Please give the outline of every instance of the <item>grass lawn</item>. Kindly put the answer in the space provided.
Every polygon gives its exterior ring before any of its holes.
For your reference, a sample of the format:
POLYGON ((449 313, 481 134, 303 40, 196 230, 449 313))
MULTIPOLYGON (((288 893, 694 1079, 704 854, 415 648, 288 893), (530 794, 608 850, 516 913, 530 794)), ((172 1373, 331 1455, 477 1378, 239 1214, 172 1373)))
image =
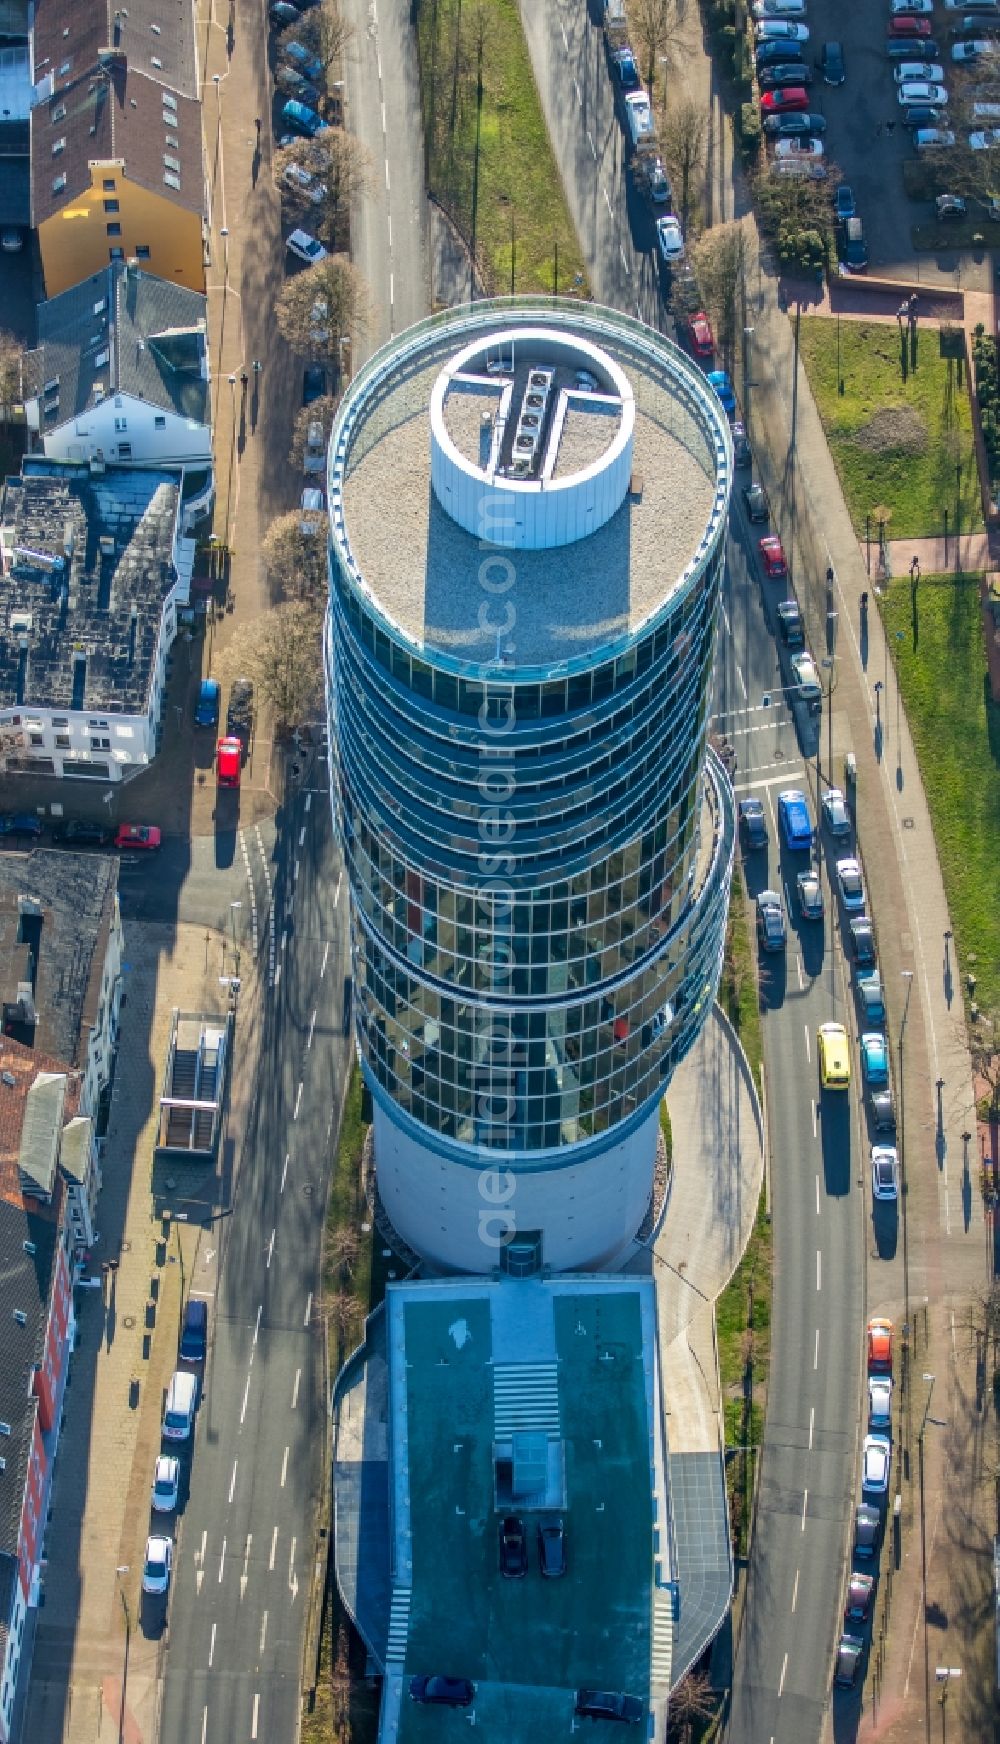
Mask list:
POLYGON ((908 357, 904 380, 899 327, 894 323, 840 322, 842 396, 838 391, 837 321, 814 317, 801 320, 800 350, 857 534, 864 536, 866 515, 883 504, 892 511, 886 530, 889 539, 930 537, 942 533, 946 508, 953 528, 957 506, 963 533, 980 530, 983 526, 965 363, 940 357, 938 329, 918 327, 916 368, 908 357), (956 482, 956 467, 960 467, 960 489, 956 482))
POLYGON ((476 253, 491 293, 510 293, 513 236, 514 286, 517 293, 554 292, 557 256, 560 294, 586 294, 583 262, 548 135, 515 0, 479 0, 478 7, 458 0, 417 0, 416 13, 424 121, 427 183, 468 241, 475 235, 476 253), (482 98, 478 100, 480 42, 482 61, 482 98))
POLYGON ((723 971, 719 994, 720 1004, 739 1036, 759 1090, 761 1082, 762 1056, 762 1034, 752 934, 749 926, 747 902, 738 865, 733 873, 723 971))
POLYGON ((989 701, 977 577, 923 576, 913 604, 908 578, 895 581, 879 601, 891 649, 897 648, 896 631, 903 631, 898 667, 900 686, 928 800, 955 937, 958 960, 963 975, 971 965, 978 978, 977 1001, 984 1010, 1000 1010, 1000 709, 989 701))

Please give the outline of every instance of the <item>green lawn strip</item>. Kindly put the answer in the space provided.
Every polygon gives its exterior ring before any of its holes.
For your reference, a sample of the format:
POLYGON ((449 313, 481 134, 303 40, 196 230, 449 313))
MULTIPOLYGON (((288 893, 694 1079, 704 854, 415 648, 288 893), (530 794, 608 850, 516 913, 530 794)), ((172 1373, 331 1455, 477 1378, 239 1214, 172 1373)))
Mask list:
POLYGON ((762 1057, 762 1035, 752 935, 749 924, 747 901, 738 867, 733 873, 723 972, 719 994, 721 1006, 737 1033, 748 1059, 758 1090, 761 1083, 762 1057))
POLYGON ((883 505, 892 511, 887 526, 888 539, 930 537, 943 533, 946 509, 953 529, 957 508, 962 532, 979 531, 983 526, 965 363, 941 357, 938 328, 918 325, 916 369, 909 360, 904 380, 900 348, 906 343, 897 323, 839 322, 840 363, 838 375, 838 321, 813 317, 800 321, 800 351, 857 534, 865 534, 865 517, 883 505))
POLYGON ((672 1127, 665 1097, 660 1101, 659 1114, 660 1131, 663 1137, 666 1154, 666 1163, 668 1177, 672 1166, 672 1127))
POLYGON ((557 255, 559 294, 587 294, 584 264, 546 128, 516 0, 479 0, 476 6, 457 0, 419 0, 417 23, 428 186, 469 241, 475 231, 477 256, 492 294, 510 293, 512 242, 516 293, 554 292, 557 255), (480 43, 483 101, 478 101, 480 43))
POLYGON ((908 578, 895 580, 879 601, 890 649, 899 651, 896 669, 930 811, 955 940, 957 958, 963 977, 971 968, 977 976, 976 1000, 984 1010, 1000 1009, 1000 709, 990 701, 977 576, 922 576, 914 598, 908 578))

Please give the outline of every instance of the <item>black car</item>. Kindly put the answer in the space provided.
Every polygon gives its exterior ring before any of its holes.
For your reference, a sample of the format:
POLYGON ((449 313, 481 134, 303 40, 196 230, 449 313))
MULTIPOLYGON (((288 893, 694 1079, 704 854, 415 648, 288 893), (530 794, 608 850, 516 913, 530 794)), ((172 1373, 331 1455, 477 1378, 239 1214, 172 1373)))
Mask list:
POLYGON ((917 59, 931 62, 939 58, 938 44, 929 38, 890 38, 886 44, 886 53, 891 60, 908 60, 917 59))
POLYGON ((823 116, 812 113, 792 113, 784 115, 780 114, 766 117, 764 124, 765 132, 771 137, 819 137, 826 131, 827 123, 823 116))
POLYGON ((411 1677, 409 1688, 410 1698, 419 1703, 444 1705, 451 1707, 468 1707, 474 1699, 475 1687, 470 1680, 437 1675, 411 1677))
POLYGON ((299 22, 300 15, 298 9, 286 0, 277 0, 269 7, 269 17, 272 24, 281 27, 299 22))
POLYGON ((621 1692, 606 1692, 589 1689, 581 1689, 577 1691, 574 1711, 576 1715, 597 1720, 614 1720, 637 1724, 645 1721, 647 1712, 646 1706, 640 1698, 621 1692))
POLYGON ((790 87, 804 87, 812 83, 813 75, 811 69, 803 63, 788 62, 787 57, 784 62, 762 68, 759 74, 759 83, 762 91, 775 90, 790 87))
POLYGON ((767 499, 762 487, 758 482, 754 482, 744 488, 743 494, 747 515, 751 523, 762 523, 767 521, 768 517, 767 499))
POLYGON ((937 106, 926 104, 918 104, 905 107, 903 113, 903 126, 912 129, 934 127, 942 123, 946 114, 945 110, 937 106))
POLYGON ((874 1577, 858 1571, 851 1571, 845 1604, 845 1618, 850 1621, 864 1622, 868 1620, 874 1593, 874 1577))
POLYGON ((852 187, 845 182, 838 184, 835 190, 834 203, 835 216, 838 222, 843 222, 856 215, 856 201, 852 187))
POLYGON ((891 1090, 887 1086, 869 1091, 869 1109, 873 1128, 877 1131, 894 1131, 896 1127, 896 1118, 891 1090))
POLYGON ((941 194, 935 198, 935 215, 938 221, 963 220, 967 217, 967 203, 963 197, 951 194, 941 194))
POLYGON ((317 365, 310 365, 305 368, 303 375, 302 404, 307 405, 327 394, 327 373, 324 367, 317 365))
POLYGON ((36 838, 41 836, 43 828, 41 821, 33 813, 0 814, 0 835, 22 835, 36 838))
POLYGON ((862 221, 857 215, 847 218, 840 228, 840 258, 849 272, 862 272, 866 270, 869 262, 869 256, 862 221))
POLYGON ((790 648, 804 647, 804 630, 800 610, 796 601, 786 600, 779 603, 776 609, 779 631, 784 642, 790 648))
POLYGON ((875 1557, 880 1539, 882 1518, 880 1510, 870 1504, 864 1503, 857 1506, 855 1515, 854 1558, 866 1560, 875 1557))
POLYGON ((745 849, 752 850, 767 846, 768 836, 766 821, 762 803, 759 799, 751 797, 740 801, 738 806, 740 835, 745 849))
POLYGON ((764 66, 792 62, 803 59, 800 45, 784 40, 770 40, 759 43, 755 55, 755 63, 758 73, 764 66))
POLYGON ((500 1573, 507 1578, 521 1578, 526 1575, 528 1566, 526 1537, 522 1520, 514 1515, 501 1518, 499 1530, 500 1573))
POLYGON ((752 452, 750 442, 746 432, 745 425, 738 420, 732 424, 732 435, 735 466, 741 469, 752 464, 752 452))
POLYGON ((850 920, 849 926, 852 953, 855 963, 860 967, 874 966, 877 962, 874 932, 871 920, 866 915, 859 915, 850 920))
POLYGON ((537 1529, 537 1534, 540 1571, 544 1578, 559 1578, 566 1573, 565 1533, 563 1520, 559 1518, 539 1522, 537 1529))
POLYGON ((826 42, 822 47, 819 63, 824 83, 833 86, 842 85, 846 79, 846 69, 842 45, 837 42, 826 42))
POLYGON ((179 1354, 182 1361, 196 1363, 204 1361, 207 1349, 208 1304, 206 1299, 199 1297, 190 1297, 186 1305, 179 1349, 179 1354))
POLYGON ((839 1687, 853 1687, 857 1679, 864 1650, 864 1641, 859 1637, 845 1633, 841 1636, 837 1651, 834 1681, 839 1687))
POLYGON ((111 843, 111 832, 103 828, 99 824, 84 820, 70 820, 59 824, 53 829, 53 838, 54 842, 77 846, 87 845, 94 846, 105 846, 111 843))

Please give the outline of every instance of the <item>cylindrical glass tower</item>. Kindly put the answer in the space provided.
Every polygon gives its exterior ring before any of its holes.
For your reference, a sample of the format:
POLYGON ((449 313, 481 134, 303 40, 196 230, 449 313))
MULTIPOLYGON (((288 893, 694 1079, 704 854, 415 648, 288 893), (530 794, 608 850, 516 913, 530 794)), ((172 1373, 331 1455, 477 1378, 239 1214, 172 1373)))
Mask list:
POLYGON ((351 886, 355 1030, 374 1104, 376 1171, 384 1208, 408 1244, 438 1267, 488 1271, 514 1236, 531 1242, 554 1269, 599 1267, 626 1251, 650 1203, 660 1097, 716 995, 734 841, 733 793, 707 742, 707 712, 732 465, 727 419, 700 371, 663 337, 617 313, 572 303, 507 301, 452 312, 412 328, 373 356, 345 394, 330 451, 331 598, 326 645, 333 809, 351 886))

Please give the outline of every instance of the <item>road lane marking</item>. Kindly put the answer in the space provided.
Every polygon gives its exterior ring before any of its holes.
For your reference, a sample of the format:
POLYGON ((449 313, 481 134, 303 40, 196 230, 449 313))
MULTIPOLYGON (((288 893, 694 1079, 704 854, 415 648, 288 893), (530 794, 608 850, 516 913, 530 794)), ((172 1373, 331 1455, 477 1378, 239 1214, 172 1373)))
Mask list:
POLYGON ((233 1500, 235 1489, 237 1472, 238 1460, 234 1459, 234 1463, 232 1472, 228 1498, 230 1506, 233 1500))
POLYGON ((281 970, 281 965, 278 964, 275 970, 272 985, 277 988, 280 982, 281 970))
POLYGON ((816 1188, 816 1214, 820 1215, 821 1211, 820 1192, 820 1181, 819 1174, 818 1171, 815 1178, 816 1188))
POLYGON ((805 1045, 807 1056, 807 1061, 811 1062, 811 1052, 809 1028, 808 1024, 804 1024, 805 1045))
POLYGON ((298 841, 301 848, 304 844, 306 832, 306 826, 303 824, 300 829, 298 841))
POLYGON ((210 1645, 208 1659, 208 1668, 211 1669, 213 1664, 216 1635, 216 1623, 213 1622, 211 1630, 210 1645))
POLYGON ((330 945, 328 941, 325 946, 320 973, 321 979, 325 976, 330 950, 330 945))
POLYGON ((264 1653, 268 1616, 267 1610, 263 1610, 262 1619, 260 1641, 259 1652, 264 1653))
POLYGON ((779 1680, 778 1691, 778 1697, 781 1698, 787 1669, 788 1659, 787 1651, 784 1656, 779 1680))
POLYGON ((574 76, 574 89, 578 105, 582 106, 582 95, 579 81, 574 76))
POLYGON ((809 1448, 811 1451, 813 1447, 814 1425, 815 1407, 811 1407, 810 1414, 809 1439, 809 1448))
MULTIPOLYGON (((796 967, 798 980, 800 991, 804 990, 805 983, 801 958, 797 954, 796 959, 796 967)), ((789 910, 792 908, 789 900, 789 910)))
POLYGON ((794 1581, 791 1608, 792 1615, 796 1611, 800 1572, 797 1568, 794 1581))
POLYGON ((292 1537, 290 1551, 288 1585, 292 1596, 293 1604, 296 1597, 299 1585, 294 1567, 296 1545, 297 1541, 295 1537, 292 1537))
POLYGON ((280 1192, 284 1191, 287 1173, 290 1157, 290 1153, 286 1153, 283 1168, 280 1187, 280 1192))
POLYGON ((283 1455, 280 1485, 283 1489, 286 1483, 288 1459, 290 1450, 287 1445, 283 1455))
POLYGON ((301 1080, 298 1086, 295 1103, 293 1116, 293 1120, 297 1120, 300 1107, 303 1090, 303 1083, 301 1080))
POLYGON ((275 1566, 276 1549, 279 1531, 279 1529, 276 1525, 273 1530, 272 1542, 269 1561, 269 1571, 273 1571, 275 1566))
POLYGON ((812 1098, 812 1113, 813 1135, 815 1139, 818 1135, 818 1112, 816 1100, 812 1098))
POLYGON ((569 53, 569 44, 565 24, 561 22, 560 27, 565 51, 569 53))
POLYGON ((808 1489, 804 1489, 801 1524, 801 1530, 804 1534, 806 1521, 808 1496, 808 1489))
POLYGON ((619 250, 622 264, 628 276, 630 276, 630 271, 626 255, 622 244, 619 244, 619 250))
POLYGON ((285 950, 288 938, 288 931, 287 926, 282 932, 280 943, 280 948, 282 952, 285 950))
POLYGON ((814 1371, 818 1370, 819 1350, 819 1330, 817 1327, 815 1335, 814 1362, 814 1371))
POLYGON ((817 1249, 816 1256, 816 1286, 817 1292, 821 1292, 821 1251, 817 1249))
POLYGON ((311 1048, 313 1040, 317 1014, 317 1009, 314 1010, 311 1017, 309 1028, 307 1044, 307 1051, 311 1048))
POLYGON ((207 1729, 208 1709, 206 1704, 203 1710, 203 1717, 201 1737, 201 1744, 206 1744, 207 1736, 207 1729))
POLYGON ((592 133, 588 129, 587 137, 594 161, 596 162, 597 158, 597 151, 592 133))
POLYGON ((248 1568, 252 1538, 252 1534, 248 1534, 245 1546, 245 1553, 243 1569, 240 1579, 240 1595, 241 1601, 243 1600, 248 1582, 248 1568))
POLYGON ((305 1313, 303 1323, 304 1326, 309 1326, 313 1296, 311 1291, 308 1295, 305 1313))
POLYGON ((294 1379, 291 1405, 291 1409, 295 1409, 297 1405, 298 1394, 301 1374, 301 1368, 296 1370, 294 1379))
POLYGON ((253 1341, 254 1348, 257 1345, 262 1313, 262 1304, 258 1306, 253 1341))
POLYGON ((250 1382, 250 1377, 248 1373, 241 1411, 240 1420, 241 1426, 244 1422, 247 1408, 250 1382))
POLYGON ((259 1704, 260 1698, 259 1693, 254 1693, 251 1728, 251 1740, 257 1740, 258 1728, 259 1704))
POLYGON ((298 855, 294 861, 293 876, 293 884, 297 885, 300 874, 300 861, 298 855))
POLYGON ((338 906, 342 882, 343 874, 341 873, 338 878, 334 899, 334 909, 338 906))
POLYGON ((304 809, 306 813, 310 813, 311 807, 312 792, 311 790, 306 793, 304 809))
POLYGON ((205 1558, 207 1543, 207 1531, 203 1530, 200 1551, 195 1553, 195 1558, 196 1564, 200 1562, 203 1566, 205 1558))
POLYGON ((276 1232, 275 1229, 272 1229, 267 1252, 267 1269, 269 1269, 273 1256, 274 1245, 276 1232))
POLYGON ((218 1580, 221 1585, 223 1578, 226 1547, 226 1539, 224 1538, 222 1543, 219 1568, 218 1580))
POLYGON ((748 701, 748 695, 741 668, 737 665, 735 669, 737 678, 743 695, 744 701, 748 701))
POLYGON ((606 188, 602 190, 609 214, 613 217, 613 210, 606 188))

